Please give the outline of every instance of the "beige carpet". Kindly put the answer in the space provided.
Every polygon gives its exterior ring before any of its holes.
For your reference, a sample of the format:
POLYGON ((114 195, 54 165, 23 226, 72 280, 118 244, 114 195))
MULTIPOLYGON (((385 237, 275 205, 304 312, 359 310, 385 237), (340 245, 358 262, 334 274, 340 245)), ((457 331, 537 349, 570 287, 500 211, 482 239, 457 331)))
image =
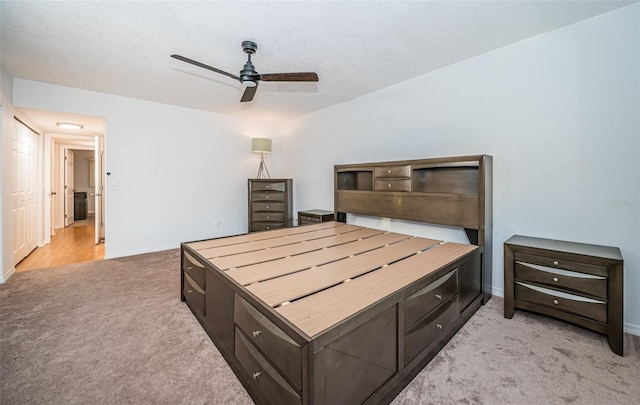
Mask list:
MULTIPOLYGON (((15 274, 0 288, 0 404, 250 404, 251 400, 204 331, 185 305, 179 301, 179 250, 174 250, 128 258, 79 264, 15 274)), ((502 316, 502 300, 495 297, 486 306, 482 307, 453 339, 395 400, 393 404, 633 404, 640 400, 640 337, 625 335, 625 358, 612 354, 603 336, 562 322, 520 311, 509 321, 502 316)))

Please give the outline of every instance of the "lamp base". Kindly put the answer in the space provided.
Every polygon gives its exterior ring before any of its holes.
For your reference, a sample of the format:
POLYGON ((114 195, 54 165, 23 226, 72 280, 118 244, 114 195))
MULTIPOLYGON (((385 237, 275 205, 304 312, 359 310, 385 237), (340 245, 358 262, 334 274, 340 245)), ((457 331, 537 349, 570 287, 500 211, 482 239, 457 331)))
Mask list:
POLYGON ((264 158, 264 153, 261 153, 261 161, 259 167, 259 169, 257 175, 257 179, 266 178, 270 179, 271 178, 264 158))

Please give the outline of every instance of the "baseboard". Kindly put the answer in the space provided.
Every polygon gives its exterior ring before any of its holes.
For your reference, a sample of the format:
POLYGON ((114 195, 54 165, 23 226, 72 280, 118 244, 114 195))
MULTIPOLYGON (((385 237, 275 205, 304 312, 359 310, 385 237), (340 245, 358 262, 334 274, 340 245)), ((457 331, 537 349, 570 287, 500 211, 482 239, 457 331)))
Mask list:
POLYGON ((504 289, 500 287, 492 286, 492 295, 494 295, 503 298, 504 296, 504 289))
POLYGON ((170 244, 152 247, 125 251, 105 253, 104 259, 112 259, 142 254, 174 249, 180 248, 180 243, 170 244))
POLYGON ((6 272, 8 273, 0 273, 0 284, 4 284, 15 272, 16 271, 15 267, 13 267, 6 272))

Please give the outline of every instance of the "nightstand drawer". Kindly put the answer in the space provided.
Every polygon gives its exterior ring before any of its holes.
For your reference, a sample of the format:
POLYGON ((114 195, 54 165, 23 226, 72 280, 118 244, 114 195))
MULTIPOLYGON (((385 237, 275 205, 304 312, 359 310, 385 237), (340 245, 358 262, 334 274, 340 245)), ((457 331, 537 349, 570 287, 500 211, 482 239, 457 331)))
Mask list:
POLYGON ((535 264, 516 261, 515 268, 515 279, 521 281, 527 281, 550 286, 557 288, 563 288, 575 292, 582 293, 606 299, 607 297, 607 281, 606 277, 552 268, 535 264))
POLYGON ((411 179, 376 179, 375 182, 374 191, 388 191, 411 192, 411 179))
POLYGON ((374 170, 374 174, 376 178, 411 178, 411 165, 404 165, 402 166, 397 166, 375 167, 374 170))
POLYGON ((607 276, 607 268, 605 267, 591 264, 565 260, 556 258, 552 255, 546 256, 541 256, 519 253, 516 252, 514 256, 515 260, 517 261, 541 265, 553 268, 563 269, 572 271, 601 276, 607 276))
POLYGON ((582 316, 603 323, 607 323, 607 303, 604 301, 591 299, 550 289, 516 281, 515 286, 515 299, 545 306, 563 312, 567 312, 582 316))

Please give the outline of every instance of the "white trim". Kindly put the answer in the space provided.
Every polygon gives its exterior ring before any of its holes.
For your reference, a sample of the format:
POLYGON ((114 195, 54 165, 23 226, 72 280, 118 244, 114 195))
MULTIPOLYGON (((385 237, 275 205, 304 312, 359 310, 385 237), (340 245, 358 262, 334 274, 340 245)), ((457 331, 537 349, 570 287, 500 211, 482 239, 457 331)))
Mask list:
POLYGON ((492 287, 492 295, 498 296, 499 297, 504 298, 504 289, 499 287, 493 286, 492 287))
POLYGON ((175 243, 147 248, 131 250, 105 254, 104 258, 105 260, 137 255, 141 254, 150 253, 168 250, 176 249, 180 247, 180 243, 175 243))
POLYGON ((7 273, 4 274, 0 273, 0 284, 4 284, 16 271, 15 266, 10 269, 9 269, 7 273))

